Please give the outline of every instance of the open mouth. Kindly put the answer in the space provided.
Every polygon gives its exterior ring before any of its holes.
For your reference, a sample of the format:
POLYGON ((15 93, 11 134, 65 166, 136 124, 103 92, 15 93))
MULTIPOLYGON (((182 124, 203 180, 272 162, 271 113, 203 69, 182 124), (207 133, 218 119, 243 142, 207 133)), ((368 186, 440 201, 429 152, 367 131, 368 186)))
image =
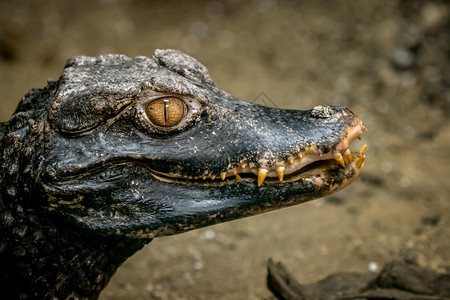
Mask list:
POLYGON ((276 184, 291 183, 313 177, 320 177, 323 172, 339 166, 345 169, 355 169, 358 174, 364 165, 366 147, 368 146, 364 145, 357 151, 351 153, 350 145, 356 138, 361 139, 362 131, 368 130, 361 123, 349 129, 346 135, 336 147, 331 151, 324 153, 317 147, 313 144, 290 156, 285 160, 269 165, 266 163, 244 163, 217 174, 206 174, 202 176, 190 176, 175 174, 168 174, 159 172, 154 170, 150 170, 151 174, 157 179, 164 182, 174 183, 201 184, 209 185, 214 184, 221 184, 242 181, 246 181, 255 182, 259 187, 263 184, 276 184))

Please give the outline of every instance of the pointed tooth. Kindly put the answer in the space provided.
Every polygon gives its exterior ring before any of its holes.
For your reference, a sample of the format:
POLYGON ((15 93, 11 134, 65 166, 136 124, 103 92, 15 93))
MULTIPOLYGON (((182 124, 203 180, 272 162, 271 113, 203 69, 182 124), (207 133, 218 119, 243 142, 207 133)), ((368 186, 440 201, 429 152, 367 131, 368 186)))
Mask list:
POLYGON ((298 155, 299 160, 300 159, 304 158, 303 157, 303 156, 300 152, 298 155))
POLYGON ((206 180, 207 176, 203 176, 202 179, 205 180, 206 180))
POLYGON ((315 154, 316 152, 316 146, 313 142, 310 146, 308 146, 304 149, 304 153, 309 154, 315 154))
POLYGON ((215 180, 216 176, 217 175, 212 175, 209 177, 213 180, 215 180))
POLYGON ((241 179, 241 178, 237 172, 237 170, 233 170, 233 174, 235 175, 236 181, 242 180, 241 179))
POLYGON ((246 164, 242 164, 241 167, 242 169, 246 169, 247 165, 246 164))
POLYGON ((364 154, 363 156, 360 156, 356 162, 356 164, 358 168, 362 168, 365 158, 364 154))
POLYGON ((345 167, 345 164, 342 154, 338 152, 339 153, 335 153, 334 157, 337 162, 344 167, 345 167))
POLYGON ((278 167, 276 171, 277 171, 278 177, 280 181, 282 181, 284 177, 285 167, 279 166, 281 167, 278 167))
POLYGON ((225 180, 227 172, 226 174, 226 172, 222 172, 220 175, 221 179, 224 180, 225 180))
POLYGON ((363 155, 364 155, 365 152, 367 148, 367 147, 366 143, 365 145, 363 145, 359 151, 360 154, 363 155))
POLYGON ((361 126, 362 130, 367 131, 369 130, 363 125, 362 124, 362 128, 361 126))
POLYGON ((294 158, 293 157, 289 157, 288 160, 290 165, 293 165, 294 163, 294 158))
POLYGON ((348 161, 350 164, 353 160, 352 155, 349 149, 347 149, 344 153, 345 157, 348 161))
POLYGON ((257 183, 258 187, 261 186, 265 179, 269 171, 268 170, 263 168, 259 168, 258 172, 258 176, 257 183))

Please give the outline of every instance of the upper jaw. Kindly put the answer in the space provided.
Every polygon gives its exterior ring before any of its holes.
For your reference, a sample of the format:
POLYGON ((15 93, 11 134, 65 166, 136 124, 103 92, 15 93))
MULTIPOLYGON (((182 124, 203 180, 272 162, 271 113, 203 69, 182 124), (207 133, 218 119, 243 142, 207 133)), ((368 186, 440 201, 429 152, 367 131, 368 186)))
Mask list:
POLYGON ((191 175, 176 173, 166 173, 157 171, 149 168, 149 170, 155 178, 161 181, 172 183, 198 184, 203 185, 219 184, 242 181, 253 181, 260 187, 263 183, 270 184, 277 184, 296 181, 306 177, 306 175, 302 176, 302 170, 311 169, 311 165, 316 162, 323 161, 334 161, 344 168, 356 159, 357 161, 355 169, 361 169, 365 158, 366 144, 358 151, 353 154, 350 150, 350 145, 356 138, 361 139, 362 133, 366 128, 356 116, 352 126, 347 127, 338 143, 329 147, 326 151, 319 145, 312 143, 305 145, 297 145, 296 150, 287 155, 270 161, 263 156, 257 161, 242 161, 236 164, 230 164, 227 169, 218 171, 208 171, 201 175, 191 175))

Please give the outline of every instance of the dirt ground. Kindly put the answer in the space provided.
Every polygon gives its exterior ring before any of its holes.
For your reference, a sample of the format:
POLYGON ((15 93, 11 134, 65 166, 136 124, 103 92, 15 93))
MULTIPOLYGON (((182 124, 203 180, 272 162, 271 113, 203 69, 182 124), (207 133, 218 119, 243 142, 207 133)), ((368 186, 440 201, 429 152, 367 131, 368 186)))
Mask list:
POLYGON ((44 87, 48 78, 57 79, 67 58, 81 54, 93 56, 106 53, 122 53, 129 56, 152 55, 155 48, 173 48, 182 50, 195 57, 208 67, 213 78, 221 88, 242 99, 264 102, 268 97, 273 106, 306 110, 318 104, 347 106, 362 118, 369 131, 362 136, 368 146, 365 172, 354 184, 333 196, 298 206, 179 235, 157 239, 124 263, 101 295, 102 300, 137 299, 272 299, 265 286, 266 264, 268 257, 283 262, 300 282, 312 282, 338 271, 368 272, 395 258, 401 258, 443 272, 450 272, 450 122, 450 6, 448 1, 313 1, 277 0, 179 1, 10 1, 0 0, 0 121, 7 121, 21 97, 32 87, 44 87))

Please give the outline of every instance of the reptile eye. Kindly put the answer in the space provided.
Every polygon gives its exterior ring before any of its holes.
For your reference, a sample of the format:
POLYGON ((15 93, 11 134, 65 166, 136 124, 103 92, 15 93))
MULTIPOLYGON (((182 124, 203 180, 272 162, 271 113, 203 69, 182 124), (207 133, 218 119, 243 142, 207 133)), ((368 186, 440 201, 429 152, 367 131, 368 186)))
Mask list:
POLYGON ((156 125, 164 127, 171 127, 176 125, 180 123, 186 113, 186 106, 184 102, 178 98, 174 97, 164 97, 152 101, 146 106, 145 112, 148 117, 150 121, 156 125))
POLYGON ((180 95, 166 94, 149 90, 138 96, 138 102, 136 106, 136 111, 135 120, 139 129, 143 129, 151 134, 161 135, 174 134, 185 130, 194 125, 199 118, 204 109, 204 100, 187 95, 180 95))

